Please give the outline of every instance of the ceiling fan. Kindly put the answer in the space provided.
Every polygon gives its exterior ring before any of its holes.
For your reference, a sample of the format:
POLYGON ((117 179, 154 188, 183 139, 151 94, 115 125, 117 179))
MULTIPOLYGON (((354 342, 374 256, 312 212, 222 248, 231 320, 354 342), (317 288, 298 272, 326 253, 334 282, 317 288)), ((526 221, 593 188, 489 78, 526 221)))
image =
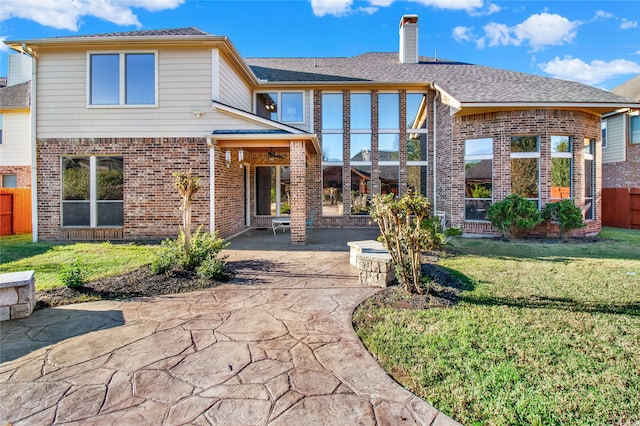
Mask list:
POLYGON ((283 155, 275 153, 271 147, 270 150, 268 153, 268 157, 270 160, 279 159, 283 159, 286 157, 283 155))

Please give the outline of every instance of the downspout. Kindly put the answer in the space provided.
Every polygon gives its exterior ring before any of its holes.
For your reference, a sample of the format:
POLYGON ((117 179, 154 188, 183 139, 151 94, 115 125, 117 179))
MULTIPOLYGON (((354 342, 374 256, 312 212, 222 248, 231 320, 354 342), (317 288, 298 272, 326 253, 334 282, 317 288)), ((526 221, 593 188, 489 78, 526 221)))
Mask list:
POLYGON ((432 86, 436 92, 433 101, 433 212, 437 211, 437 168, 436 164, 437 158, 437 101, 440 95, 439 91, 435 90, 434 86, 432 86))
POLYGON ((37 63, 37 59, 32 50, 22 43, 22 52, 28 55, 32 58, 32 67, 31 90, 30 102, 31 152, 31 187, 32 221, 32 242, 38 242, 38 195, 37 175, 36 130, 36 113, 37 63))

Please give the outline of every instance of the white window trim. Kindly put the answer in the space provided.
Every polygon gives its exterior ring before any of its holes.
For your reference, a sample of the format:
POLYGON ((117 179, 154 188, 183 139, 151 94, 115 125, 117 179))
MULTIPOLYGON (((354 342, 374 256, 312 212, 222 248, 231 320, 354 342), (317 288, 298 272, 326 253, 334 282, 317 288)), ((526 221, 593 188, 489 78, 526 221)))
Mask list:
POLYGON ((267 91, 262 90, 260 91, 255 91, 253 96, 254 114, 257 113, 257 98, 259 94, 268 94, 275 93, 277 98, 276 103, 278 107, 277 112, 277 117, 275 121, 286 124, 303 124, 306 122, 307 106, 306 104, 307 92, 303 90, 283 90, 267 91), (302 94, 302 100, 301 104, 302 110, 302 121, 284 121, 282 118, 282 94, 302 94))
POLYGON ((114 51, 86 51, 86 108, 90 109, 123 108, 127 109, 131 108, 135 109, 146 108, 158 108, 159 104, 158 95, 158 50, 131 50, 123 51, 118 50, 114 51), (125 54, 139 54, 141 53, 154 54, 154 104, 125 104, 125 95, 126 86, 125 81, 126 77, 125 72, 125 54), (119 54, 119 104, 95 105, 91 104, 91 56, 102 54, 119 54))
MULTIPOLYGON (((465 145, 465 152, 466 150, 466 144, 468 141, 479 140, 491 140, 492 151, 491 154, 480 154, 468 155, 464 154, 463 159, 463 164, 466 169, 466 161, 475 161, 490 160, 492 163, 491 171, 492 170, 492 198, 471 198, 463 197, 463 214, 465 222, 476 223, 488 223, 490 220, 467 219, 466 214, 466 200, 479 200, 490 201, 493 205, 493 196, 494 176, 493 167, 495 162, 493 146, 495 142, 494 137, 486 137, 482 138, 467 139, 464 141, 465 145)), ((463 183, 466 188, 466 171, 463 175, 463 183)))

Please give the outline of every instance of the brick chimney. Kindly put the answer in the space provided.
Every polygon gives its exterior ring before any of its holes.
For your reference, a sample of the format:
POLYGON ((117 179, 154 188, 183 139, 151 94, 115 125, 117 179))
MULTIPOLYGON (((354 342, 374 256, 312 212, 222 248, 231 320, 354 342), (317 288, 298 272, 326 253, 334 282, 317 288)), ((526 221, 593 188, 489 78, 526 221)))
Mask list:
POLYGON ((414 64, 418 63, 418 15, 405 15, 401 17, 399 33, 400 35, 399 58, 400 62, 414 64))

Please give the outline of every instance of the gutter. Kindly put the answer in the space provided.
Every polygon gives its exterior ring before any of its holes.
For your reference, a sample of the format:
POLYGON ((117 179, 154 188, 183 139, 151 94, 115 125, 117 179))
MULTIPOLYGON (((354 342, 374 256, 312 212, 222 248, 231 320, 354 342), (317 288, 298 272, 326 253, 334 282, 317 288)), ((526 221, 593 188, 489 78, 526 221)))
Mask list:
POLYGON ((437 153, 437 101, 440 96, 440 92, 436 90, 436 94, 433 101, 433 212, 437 211, 437 153))
POLYGON ((32 59, 31 98, 30 112, 31 138, 31 192, 32 214, 32 242, 38 242, 38 195, 37 172, 37 139, 36 135, 37 97, 37 58, 35 53, 23 43, 21 51, 30 56, 32 59))

